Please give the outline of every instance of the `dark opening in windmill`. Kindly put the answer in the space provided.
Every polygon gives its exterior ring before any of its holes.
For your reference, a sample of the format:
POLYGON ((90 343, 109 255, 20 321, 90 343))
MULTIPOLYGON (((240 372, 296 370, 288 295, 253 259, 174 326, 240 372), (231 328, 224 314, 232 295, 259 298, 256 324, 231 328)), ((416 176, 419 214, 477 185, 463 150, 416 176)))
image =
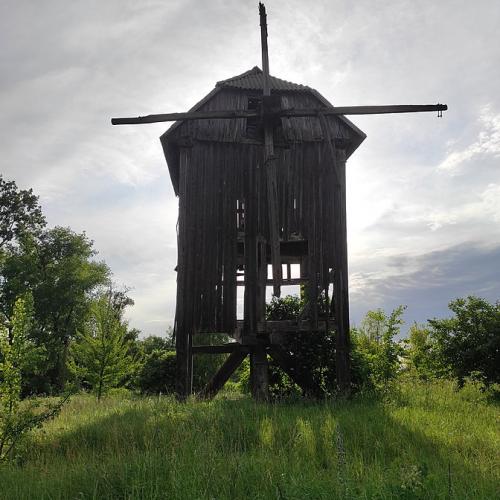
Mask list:
POLYGON ((300 368, 300 363, 287 348, 287 338, 304 331, 309 331, 314 346, 314 333, 334 328, 336 335, 336 375, 339 390, 346 392, 350 387, 349 348, 349 322, 345 179, 345 162, 366 137, 345 115, 447 110, 446 105, 368 106, 334 107, 315 89, 270 76, 267 45, 266 9, 259 3, 262 50, 262 69, 255 67, 240 75, 218 82, 213 90, 188 112, 113 119, 112 124, 130 124, 177 121, 160 137, 175 192, 179 199, 177 298, 175 326, 177 359, 177 393, 182 399, 191 393, 193 353, 230 353, 229 357, 200 395, 204 397, 213 397, 249 354, 251 361, 251 384, 254 397, 265 400, 268 395, 268 355, 307 393, 320 397, 321 391, 300 368), (276 297, 286 285, 302 285, 306 298, 306 306, 298 321, 265 321, 266 286, 271 286, 276 297), (193 346, 193 336, 208 332, 226 332, 237 342, 219 346, 193 346), (237 321, 237 288, 244 286, 243 321, 237 321), (319 297, 326 299, 327 308, 318 308, 319 297), (292 266, 298 268, 297 277, 292 277, 292 266))

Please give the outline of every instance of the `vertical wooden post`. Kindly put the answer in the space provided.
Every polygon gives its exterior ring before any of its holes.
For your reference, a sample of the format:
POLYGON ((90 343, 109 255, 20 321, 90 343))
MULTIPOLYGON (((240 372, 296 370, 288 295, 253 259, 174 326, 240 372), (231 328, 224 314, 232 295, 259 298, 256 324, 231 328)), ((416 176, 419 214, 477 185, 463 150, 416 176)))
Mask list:
MULTIPOLYGON (((276 164, 274 154, 273 125, 265 118, 264 125, 265 165, 266 173, 267 201, 269 224, 269 231, 274 285, 273 290, 274 295, 280 297, 282 275, 282 270, 280 254, 279 223, 279 219, 276 164)), ((265 7, 262 3, 259 3, 259 9, 261 33, 262 58, 263 74, 263 91, 264 101, 271 95, 270 82, 268 49, 267 36, 267 19, 265 7)))
POLYGON ((187 184, 187 172, 189 160, 188 149, 182 148, 180 152, 179 210, 178 235, 177 292, 175 326, 176 348, 176 392, 178 399, 183 400, 192 392, 192 339, 191 322, 187 320, 189 315, 188 306, 189 301, 187 296, 190 292, 188 284, 187 254, 189 250, 187 243, 187 205, 188 201, 187 184))
POLYGON ((345 163, 345 150, 336 150, 324 115, 320 113, 318 116, 334 173, 334 187, 333 191, 334 201, 334 233, 335 243, 334 258, 335 262, 334 269, 334 294, 335 316, 337 326, 336 345, 336 371, 338 388, 343 393, 349 393, 351 381, 350 366, 349 307, 348 284, 347 228, 346 221, 346 192, 345 163))
MULTIPOLYGON (((244 321, 243 340, 255 344, 257 336, 259 313, 263 311, 259 306, 259 299, 264 292, 259 291, 260 280, 257 231, 258 227, 258 202, 256 176, 257 178, 258 166, 249 164, 246 174, 245 225, 245 283, 244 306, 244 321)), ((268 400, 268 375, 267 356, 258 349, 251 354, 251 376, 252 394, 256 400, 268 400)))
POLYGON ((340 219, 338 241, 338 248, 339 252, 338 263, 339 268, 338 287, 339 291, 338 298, 338 340, 336 353, 337 379, 339 388, 341 392, 346 393, 350 391, 351 378, 350 367, 350 335, 348 277, 347 229, 346 210, 346 185, 345 166, 346 156, 344 150, 337 150, 337 169, 339 176, 340 184, 339 201, 338 205, 340 210, 339 217, 340 219))
POLYGON ((250 362, 251 389, 253 398, 258 401, 267 401, 269 397, 268 361, 267 358, 267 354, 263 346, 255 346, 250 356, 250 362))

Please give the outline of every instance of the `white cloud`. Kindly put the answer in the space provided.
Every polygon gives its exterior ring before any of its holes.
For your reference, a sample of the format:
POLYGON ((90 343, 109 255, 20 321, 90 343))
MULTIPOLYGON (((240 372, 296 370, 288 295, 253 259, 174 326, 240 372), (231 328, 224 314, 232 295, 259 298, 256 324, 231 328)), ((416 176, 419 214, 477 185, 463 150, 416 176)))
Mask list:
POLYGON ((484 157, 500 158, 500 114, 494 113, 489 105, 484 107, 478 119, 480 125, 480 129, 474 142, 462 149, 449 151, 446 158, 438 165, 438 169, 454 174, 460 173, 465 164, 470 163, 474 160, 480 162, 484 160, 484 157))
MULTIPOLYGON (((118 0, 81 2, 50 0, 42 4, 6 0, 0 4, 0 105, 3 114, 0 124, 0 173, 39 193, 50 223, 68 225, 79 231, 85 229, 115 273, 116 281, 132 287, 136 305, 129 312, 131 323, 153 333, 162 333, 175 312, 175 243, 176 204, 158 137, 168 126, 110 127, 110 117, 186 110, 211 90, 216 81, 245 71, 260 62, 257 4, 237 1, 171 1, 123 2, 118 0)), ((349 238, 353 311, 371 306, 364 298, 377 296, 377 306, 388 307, 398 291, 382 285, 402 273, 408 289, 423 290, 423 285, 411 273, 419 257, 474 241, 481 245, 500 242, 500 169, 500 97, 497 87, 500 80, 500 44, 494 44, 500 22, 500 3, 493 0, 481 2, 425 1, 372 2, 318 1, 307 6, 299 0, 271 0, 267 1, 271 72, 277 76, 312 86, 337 105, 448 102, 450 108, 441 121, 429 115, 396 115, 356 117, 354 121, 369 137, 348 162, 349 238)), ((454 275, 440 260, 432 261, 433 277, 439 276, 442 294, 452 294, 454 275)), ((413 307, 426 303, 417 293, 413 307)))

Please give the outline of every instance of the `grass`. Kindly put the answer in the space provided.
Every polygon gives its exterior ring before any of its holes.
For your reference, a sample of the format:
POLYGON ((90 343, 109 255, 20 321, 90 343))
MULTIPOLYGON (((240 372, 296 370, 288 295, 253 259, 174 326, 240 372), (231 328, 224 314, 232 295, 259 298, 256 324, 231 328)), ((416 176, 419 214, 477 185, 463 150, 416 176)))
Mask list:
POLYGON ((18 463, 0 467, 0 498, 5 499, 122 499, 240 499, 425 498, 453 498, 488 499, 499 498, 500 409, 472 386, 457 393, 449 383, 429 384, 402 383, 384 399, 366 396, 347 401, 323 403, 257 404, 246 398, 221 398, 209 403, 191 402, 180 404, 169 398, 142 398, 127 396, 110 396, 99 403, 91 396, 75 396, 59 417, 29 439, 20 452, 18 463))

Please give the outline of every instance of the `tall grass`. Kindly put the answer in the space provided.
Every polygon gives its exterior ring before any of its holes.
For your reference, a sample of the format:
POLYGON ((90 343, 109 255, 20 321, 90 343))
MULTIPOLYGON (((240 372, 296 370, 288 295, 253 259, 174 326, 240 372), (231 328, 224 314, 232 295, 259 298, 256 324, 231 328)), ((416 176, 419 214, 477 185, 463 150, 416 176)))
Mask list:
POLYGON ((212 402, 189 402, 182 405, 167 397, 141 398, 112 396, 98 402, 91 396, 76 396, 58 418, 31 439, 20 452, 18 463, 0 468, 0 497, 8 499, 130 498, 151 499, 235 499, 430 498, 499 498, 500 410, 473 387, 457 393, 449 383, 421 384, 402 382, 384 400, 367 394, 346 402, 259 404, 245 398, 220 398, 212 402))

